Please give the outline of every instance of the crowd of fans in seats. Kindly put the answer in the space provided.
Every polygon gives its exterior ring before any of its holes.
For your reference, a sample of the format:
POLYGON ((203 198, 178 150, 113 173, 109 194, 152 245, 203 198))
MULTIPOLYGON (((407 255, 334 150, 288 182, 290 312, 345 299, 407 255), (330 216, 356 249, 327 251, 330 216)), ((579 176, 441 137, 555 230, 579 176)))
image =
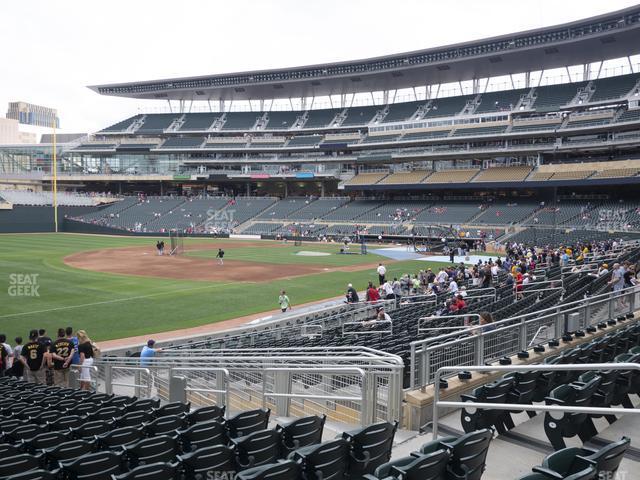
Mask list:
MULTIPOLYGON (((505 254, 496 258, 479 259, 475 265, 462 263, 440 267, 436 272, 431 267, 413 274, 405 273, 399 277, 387 278, 385 266, 379 265, 378 269, 379 285, 369 282, 362 299, 352 284, 348 285, 346 293, 346 303, 357 303, 361 301, 375 303, 381 300, 410 301, 424 301, 428 298, 444 295, 446 299, 436 309, 435 316, 454 315, 462 311, 467 307, 467 288, 511 287, 517 299, 522 298, 522 293, 526 285, 538 281, 535 270, 540 267, 564 267, 573 266, 573 271, 579 271, 585 263, 588 255, 602 255, 618 247, 620 242, 615 240, 597 242, 579 243, 573 245, 549 246, 537 247, 514 243, 506 246, 505 254)), ((611 290, 617 291, 640 284, 640 266, 627 262, 615 263, 610 271, 608 263, 601 262, 596 272, 589 270, 588 275, 598 277, 613 272, 608 284, 611 290)), ((378 320, 388 319, 388 315, 383 310, 379 310, 378 320)))
POLYGON ((10 376, 25 380, 33 383, 68 387, 70 380, 70 371, 74 368, 78 370, 80 375, 79 379, 81 388, 87 390, 92 389, 92 369, 95 358, 100 356, 100 349, 89 337, 84 330, 74 331, 72 327, 58 328, 56 338, 51 338, 45 329, 30 330, 26 344, 21 336, 16 337, 12 346, 9 342, 5 334, 0 334, 0 376, 10 376))

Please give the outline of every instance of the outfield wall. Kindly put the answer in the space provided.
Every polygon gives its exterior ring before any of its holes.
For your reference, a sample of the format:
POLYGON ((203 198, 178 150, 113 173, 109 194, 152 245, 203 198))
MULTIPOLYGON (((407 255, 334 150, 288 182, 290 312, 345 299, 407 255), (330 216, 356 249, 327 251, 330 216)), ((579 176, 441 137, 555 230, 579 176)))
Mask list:
MULTIPOLYGON (((0 210, 0 233, 22 233, 55 232, 54 219, 54 211, 52 207, 34 206, 15 206, 11 209, 4 209, 0 210)), ((89 206, 60 206, 58 210, 59 230, 64 231, 65 216, 72 216, 81 215, 95 211, 97 207, 89 206)))

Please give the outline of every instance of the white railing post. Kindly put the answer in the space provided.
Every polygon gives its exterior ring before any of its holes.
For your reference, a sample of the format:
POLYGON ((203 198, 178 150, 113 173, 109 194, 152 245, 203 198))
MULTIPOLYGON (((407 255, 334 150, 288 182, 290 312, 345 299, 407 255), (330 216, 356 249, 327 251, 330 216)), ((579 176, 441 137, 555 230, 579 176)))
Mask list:
POLYGON ((484 334, 477 334, 474 342, 475 346, 475 361, 478 366, 484 364, 485 355, 484 348, 484 334))
POLYGON ((522 351, 527 349, 528 347, 527 334, 527 325, 524 319, 523 317, 519 325, 519 349, 522 351))
POLYGON ((113 375, 112 366, 108 363, 104 365, 104 375, 105 393, 110 395, 113 394, 113 375))
MULTIPOLYGON (((291 378, 291 373, 287 371, 279 371, 274 373, 274 390, 280 393, 291 394, 292 385, 291 378)), ((280 416, 288 417, 289 413, 291 400, 289 396, 283 396, 275 399, 276 413, 280 416)))

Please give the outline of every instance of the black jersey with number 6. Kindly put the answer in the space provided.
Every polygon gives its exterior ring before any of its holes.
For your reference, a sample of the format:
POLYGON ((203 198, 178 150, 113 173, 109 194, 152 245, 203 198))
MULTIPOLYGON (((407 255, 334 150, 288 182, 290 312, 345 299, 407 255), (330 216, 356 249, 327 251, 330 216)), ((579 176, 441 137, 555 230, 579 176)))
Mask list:
POLYGON ((34 341, 32 341, 23 346, 22 352, 22 356, 26 358, 27 365, 31 371, 35 371, 39 370, 42 365, 43 358, 46 347, 45 346, 34 341))

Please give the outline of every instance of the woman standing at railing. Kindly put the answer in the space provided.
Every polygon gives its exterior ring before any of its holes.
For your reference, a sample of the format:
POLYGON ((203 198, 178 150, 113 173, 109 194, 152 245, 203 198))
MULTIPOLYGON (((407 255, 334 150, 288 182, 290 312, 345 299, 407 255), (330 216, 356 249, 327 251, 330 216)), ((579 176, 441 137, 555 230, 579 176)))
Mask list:
POLYGON ((83 390, 91 390, 91 372, 94 362, 94 358, 93 343, 84 330, 78 330, 77 334, 78 342, 78 351, 80 355, 81 372, 80 375, 80 388, 83 390))

